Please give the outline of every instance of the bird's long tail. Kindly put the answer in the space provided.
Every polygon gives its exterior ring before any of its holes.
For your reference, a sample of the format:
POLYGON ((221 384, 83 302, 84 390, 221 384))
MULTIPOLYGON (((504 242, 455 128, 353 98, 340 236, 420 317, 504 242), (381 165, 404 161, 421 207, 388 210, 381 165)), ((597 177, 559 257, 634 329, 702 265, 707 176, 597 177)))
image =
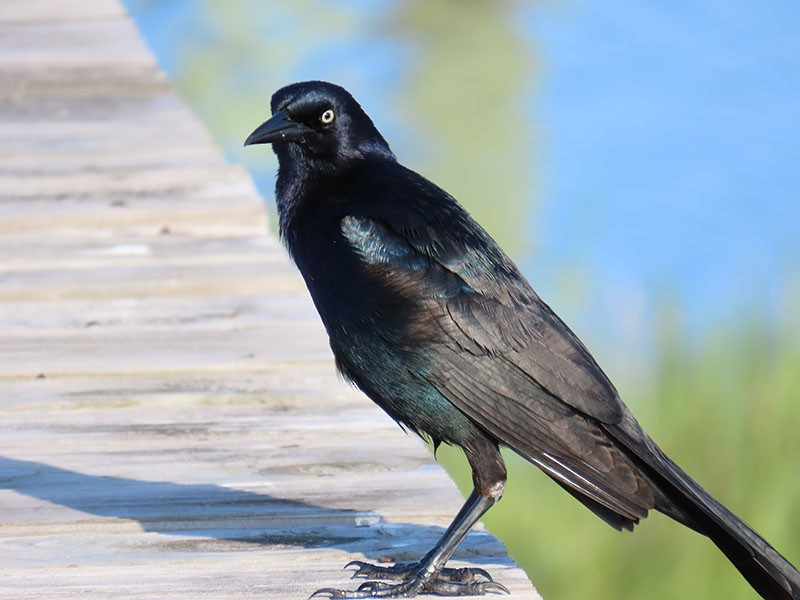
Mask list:
POLYGON ((661 490, 674 506, 663 507, 657 505, 656 509, 681 520, 710 538, 761 596, 768 600, 800 600, 800 572, 750 527, 717 501, 656 447, 657 459, 648 463, 656 471, 667 489, 661 490), (675 515, 675 508, 682 513, 683 519, 675 515))

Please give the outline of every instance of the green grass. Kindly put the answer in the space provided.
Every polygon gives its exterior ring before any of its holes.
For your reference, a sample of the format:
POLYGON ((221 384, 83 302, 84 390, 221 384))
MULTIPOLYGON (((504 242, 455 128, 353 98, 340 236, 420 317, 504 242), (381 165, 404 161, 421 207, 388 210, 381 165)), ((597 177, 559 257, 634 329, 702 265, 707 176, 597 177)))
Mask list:
MULTIPOLYGON (((627 390, 622 394, 645 429, 675 461, 723 503, 751 525, 791 561, 800 565, 800 360, 800 338, 795 327, 786 326, 777 334, 774 327, 748 325, 693 345, 666 335, 647 389, 627 390)), ((504 498, 484 519, 488 528, 506 543, 510 554, 524 568, 546 600, 577 599, 627 599, 670 600, 696 598, 750 599, 758 597, 709 540, 654 512, 632 533, 618 533, 591 514, 532 466, 508 452, 509 480, 504 498)), ((470 488, 470 476, 460 451, 442 447, 438 457, 465 492, 470 488)))

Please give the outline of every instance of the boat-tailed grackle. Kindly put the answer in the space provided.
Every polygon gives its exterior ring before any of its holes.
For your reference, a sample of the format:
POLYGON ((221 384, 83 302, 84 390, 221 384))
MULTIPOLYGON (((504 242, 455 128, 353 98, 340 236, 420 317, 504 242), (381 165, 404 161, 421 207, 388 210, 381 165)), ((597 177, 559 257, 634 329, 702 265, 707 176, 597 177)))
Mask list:
POLYGON ((355 561, 356 575, 369 579, 356 590, 321 589, 316 593, 334 598, 399 597, 424 593, 467 595, 506 590, 481 569, 448 569, 444 565, 477 520, 502 497, 507 472, 498 447, 507 446, 537 466, 602 519, 617 529, 631 529, 653 509, 709 537, 762 597, 772 600, 800 599, 800 573, 765 540, 712 497, 672 462, 641 428, 584 345, 540 297, 497 244, 450 195, 420 175, 401 165, 367 114, 345 89, 329 83, 314 81, 288 85, 272 95, 272 116, 249 136, 244 145, 271 143, 279 161, 276 191, 280 235, 303 276, 323 322, 340 372, 403 426, 433 441, 461 446, 472 469, 474 490, 438 544, 417 563, 386 567, 355 561))

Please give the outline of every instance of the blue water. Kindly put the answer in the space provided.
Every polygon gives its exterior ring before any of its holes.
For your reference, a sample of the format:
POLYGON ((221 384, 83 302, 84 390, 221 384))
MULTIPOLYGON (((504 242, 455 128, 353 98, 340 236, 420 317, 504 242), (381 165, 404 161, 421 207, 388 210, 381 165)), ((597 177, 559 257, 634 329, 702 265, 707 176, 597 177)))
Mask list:
POLYGON ((686 311, 692 327, 759 306, 767 313, 781 309, 797 280, 800 253, 800 3, 789 1, 762 3, 731 1, 645 3, 626 0, 612 4, 580 2, 546 10, 527 10, 524 22, 545 51, 546 72, 538 105, 539 121, 547 128, 549 145, 543 161, 547 203, 539 231, 548 252, 538 260, 556 270, 591 257, 591 277, 596 287, 609 280, 633 295, 668 291, 686 311), (575 244, 575 223, 581 236, 575 244))
MULTIPOLYGON (((659 3, 623 0, 613 3, 576 1, 557 3, 501 3, 528 39, 537 71, 535 89, 524 101, 538 131, 530 161, 535 163, 537 208, 524 233, 532 242, 516 258, 540 291, 583 331, 629 337, 635 349, 656 314, 668 303, 681 313, 689 332, 702 332, 735 319, 749 319, 754 311, 776 318, 799 309, 800 255, 800 1, 782 0, 760 3, 744 0, 659 3)), ((410 135, 392 101, 414 52, 374 24, 396 4, 388 0, 332 3, 348 10, 340 14, 327 3, 310 1, 288 10, 286 2, 227 2, 230 11, 252 11, 236 25, 246 30, 225 35, 226 24, 202 2, 126 0, 166 73, 178 80, 196 53, 220 57, 225 67, 206 82, 207 90, 228 89, 228 97, 257 93, 263 104, 278 84, 308 78, 347 79, 391 141, 410 135), (269 40, 270 53, 247 42, 252 38, 269 40)), ((215 130, 231 161, 251 160, 240 151, 242 131, 215 130)), ((262 156, 260 167, 248 163, 266 197, 270 193, 275 165, 262 156)), ((207 98, 187 98, 216 114, 230 109, 230 100, 209 106, 207 98)))

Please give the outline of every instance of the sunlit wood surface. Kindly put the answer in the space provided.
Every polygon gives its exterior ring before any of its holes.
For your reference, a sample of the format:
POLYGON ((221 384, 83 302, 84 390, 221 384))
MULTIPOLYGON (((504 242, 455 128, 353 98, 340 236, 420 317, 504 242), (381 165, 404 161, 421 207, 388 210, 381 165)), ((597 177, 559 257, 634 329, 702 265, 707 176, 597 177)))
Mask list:
MULTIPOLYGON (((456 488, 417 439, 406 435, 367 399, 337 380, 325 337, 303 285, 277 241, 268 234, 262 202, 245 171, 226 164, 208 134, 168 85, 123 9, 113 0, 27 0, 0 2, 0 596, 6 598, 304 598, 321 586, 352 586, 341 566, 351 559, 415 559, 433 544, 462 502, 456 488)), ((476 530, 457 554, 458 564, 485 566, 519 598, 536 598, 530 583, 492 536, 476 530)))

